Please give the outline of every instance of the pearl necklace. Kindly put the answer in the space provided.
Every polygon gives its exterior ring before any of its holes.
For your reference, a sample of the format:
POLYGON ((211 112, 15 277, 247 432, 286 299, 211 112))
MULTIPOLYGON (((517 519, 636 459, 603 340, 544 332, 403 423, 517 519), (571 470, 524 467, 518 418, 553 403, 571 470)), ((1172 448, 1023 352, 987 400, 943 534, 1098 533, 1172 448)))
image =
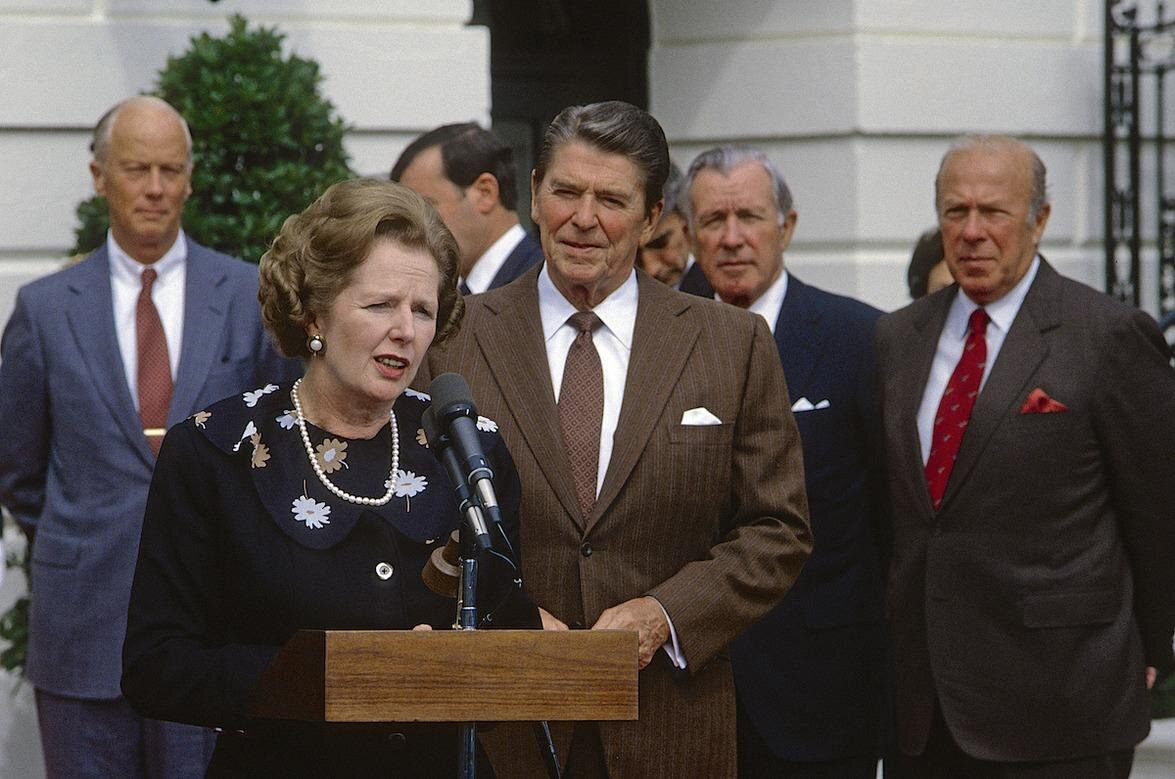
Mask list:
POLYGON ((392 454, 388 490, 381 498, 357 496, 342 490, 332 483, 319 464, 310 440, 298 392, 302 379, 298 379, 291 388, 290 395, 295 409, 296 417, 304 447, 312 467, 321 482, 330 492, 348 502, 370 506, 381 506, 387 504, 393 496, 395 488, 395 478, 398 471, 399 446, 397 421, 393 409, 389 410, 392 454))

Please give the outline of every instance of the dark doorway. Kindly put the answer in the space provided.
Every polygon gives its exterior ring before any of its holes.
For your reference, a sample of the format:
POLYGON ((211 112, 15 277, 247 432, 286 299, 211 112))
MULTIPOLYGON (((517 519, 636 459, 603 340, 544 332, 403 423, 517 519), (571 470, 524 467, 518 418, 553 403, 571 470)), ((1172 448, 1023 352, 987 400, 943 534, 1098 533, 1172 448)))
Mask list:
POLYGON ((648 54, 650 34, 648 3, 635 0, 475 0, 472 23, 489 25, 491 41, 491 113, 493 130, 514 148, 519 185, 519 215, 528 223, 530 210, 529 178, 542 132, 553 117, 566 106, 618 98, 646 109, 648 105, 648 54))

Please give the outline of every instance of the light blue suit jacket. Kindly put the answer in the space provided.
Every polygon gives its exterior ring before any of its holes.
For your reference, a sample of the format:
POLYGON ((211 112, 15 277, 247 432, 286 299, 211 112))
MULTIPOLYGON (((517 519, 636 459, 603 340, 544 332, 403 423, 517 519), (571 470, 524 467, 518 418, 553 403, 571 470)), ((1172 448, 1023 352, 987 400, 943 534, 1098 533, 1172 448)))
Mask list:
MULTIPOLYGON (((37 527, 31 567, 31 604, 28 676, 37 688, 70 697, 112 699, 120 695, 121 657, 128 601, 148 488, 154 463, 126 378, 115 331, 108 255, 105 245, 78 264, 28 284, 20 290, 0 347, 0 499, 21 523, 37 527)), ((256 267, 188 241, 181 354, 168 419, 168 427, 221 398, 299 374, 299 363, 279 357, 260 323, 256 267)))

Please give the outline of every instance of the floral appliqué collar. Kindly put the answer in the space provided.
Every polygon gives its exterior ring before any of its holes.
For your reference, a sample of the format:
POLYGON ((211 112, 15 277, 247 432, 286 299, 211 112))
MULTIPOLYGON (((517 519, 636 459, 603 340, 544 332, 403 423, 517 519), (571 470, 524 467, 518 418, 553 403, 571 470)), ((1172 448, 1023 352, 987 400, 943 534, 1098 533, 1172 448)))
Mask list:
MULTIPOLYGON (((400 431, 400 467, 390 480, 390 430, 387 425, 372 439, 345 439, 306 423, 319 466, 339 488, 357 495, 377 496, 393 487, 393 499, 382 507, 364 506, 342 500, 326 490, 311 467, 298 430, 287 385, 270 384, 221 401, 188 418, 216 447, 246 464, 263 505, 281 531, 300 544, 317 549, 333 547, 348 534, 364 513, 373 513, 392 524, 403 534, 423 544, 437 541, 457 526, 458 512, 449 479, 429 449, 419 419, 431 400, 428 395, 409 389, 396 401, 395 410, 400 431)), ((484 433, 497 433, 497 423, 481 416, 477 427, 484 433)))

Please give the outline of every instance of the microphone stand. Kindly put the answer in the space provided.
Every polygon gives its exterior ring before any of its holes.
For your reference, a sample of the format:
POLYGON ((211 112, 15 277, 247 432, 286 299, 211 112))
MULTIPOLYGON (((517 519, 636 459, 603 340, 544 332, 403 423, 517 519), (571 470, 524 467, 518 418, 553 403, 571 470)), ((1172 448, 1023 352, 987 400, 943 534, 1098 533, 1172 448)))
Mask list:
MULTIPOLYGON (((457 623, 454 627, 459 630, 476 630, 478 621, 477 608, 477 588, 478 554, 479 550, 475 535, 469 522, 461 522, 459 537, 460 549, 457 596, 457 623)), ((463 779, 476 779, 476 724, 472 722, 464 722, 459 725, 459 776, 463 779)))
MULTIPOLYGON (((493 544, 488 531, 491 527, 497 530, 509 552, 507 559, 519 577, 521 573, 510 542, 503 527, 501 513, 488 479, 474 479, 472 473, 464 480, 453 448, 455 443, 447 431, 439 427, 430 407, 421 420, 434 452, 450 474, 460 503, 459 510, 463 519, 458 530, 457 607, 455 630, 476 630, 479 622, 477 599, 478 558, 483 549, 492 549, 493 544), (487 527, 486 514, 491 521, 487 527)), ((476 723, 467 722, 459 724, 459 778, 476 779, 476 723)), ((547 721, 534 722, 534 733, 549 779, 561 779, 562 773, 547 721)), ((484 465, 479 469, 493 475, 484 465)), ((521 578, 515 582, 521 586, 521 578)))

